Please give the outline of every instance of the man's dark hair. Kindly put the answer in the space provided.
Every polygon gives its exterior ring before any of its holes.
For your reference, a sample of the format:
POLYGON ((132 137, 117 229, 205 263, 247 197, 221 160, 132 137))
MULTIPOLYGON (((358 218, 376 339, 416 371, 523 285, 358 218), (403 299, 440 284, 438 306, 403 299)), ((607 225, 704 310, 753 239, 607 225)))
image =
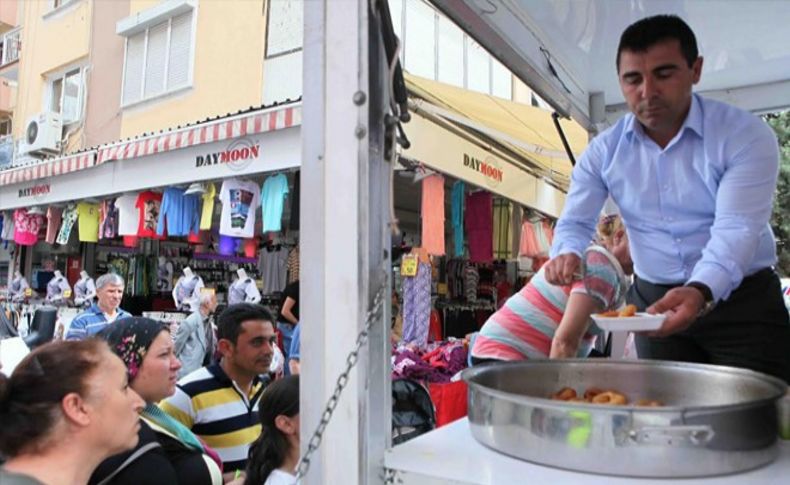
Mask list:
POLYGON ((217 335, 218 339, 225 339, 230 341, 235 345, 241 330, 243 322, 253 320, 261 320, 266 321, 274 325, 274 320, 271 313, 262 305, 249 303, 240 303, 230 305, 218 316, 218 328, 217 335))
POLYGON ((644 52, 654 45, 665 40, 675 39, 679 41, 681 51, 690 68, 699 56, 695 35, 689 25, 676 15, 657 15, 642 19, 630 25, 622 34, 617 52, 616 63, 617 72, 619 73, 619 62, 623 49, 635 52, 644 52))

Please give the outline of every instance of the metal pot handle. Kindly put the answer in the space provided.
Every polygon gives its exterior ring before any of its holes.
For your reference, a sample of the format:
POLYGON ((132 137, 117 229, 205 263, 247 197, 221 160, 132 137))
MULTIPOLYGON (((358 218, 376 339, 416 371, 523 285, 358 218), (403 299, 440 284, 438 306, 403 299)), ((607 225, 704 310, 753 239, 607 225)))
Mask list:
POLYGON ((676 426, 647 426, 636 429, 631 429, 628 433, 628 437, 634 442, 638 444, 650 444, 671 445, 683 446, 689 444, 697 446, 704 446, 711 441, 715 434, 711 426, 707 425, 680 425, 676 426))

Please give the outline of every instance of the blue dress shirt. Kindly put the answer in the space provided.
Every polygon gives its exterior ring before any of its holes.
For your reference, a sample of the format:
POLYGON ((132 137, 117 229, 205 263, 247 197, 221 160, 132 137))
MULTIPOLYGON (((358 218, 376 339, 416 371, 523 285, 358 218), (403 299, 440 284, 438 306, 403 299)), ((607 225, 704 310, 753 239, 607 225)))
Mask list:
POLYGON ((776 244, 769 222, 778 174, 779 151, 776 136, 770 127, 756 116, 727 104, 693 95, 689 114, 676 136, 662 149, 646 134, 632 113, 593 139, 573 170, 570 189, 562 215, 557 225, 551 257, 566 253, 581 254, 591 241, 598 215, 607 197, 611 197, 619 208, 628 233, 635 274, 652 283, 671 284, 699 281, 710 287, 715 301, 726 299, 745 277, 776 263, 776 244))

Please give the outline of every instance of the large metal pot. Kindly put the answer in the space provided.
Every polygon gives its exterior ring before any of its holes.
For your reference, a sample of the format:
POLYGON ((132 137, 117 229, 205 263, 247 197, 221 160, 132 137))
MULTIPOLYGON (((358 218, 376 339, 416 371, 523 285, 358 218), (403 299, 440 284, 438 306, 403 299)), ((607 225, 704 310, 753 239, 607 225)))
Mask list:
POLYGON ((637 477, 695 477, 735 473, 772 462, 778 455, 778 428, 776 402, 787 390, 785 383, 775 378, 747 370, 718 366, 658 361, 579 360, 516 361, 466 369, 461 376, 468 383, 469 419, 473 436, 484 445, 509 455, 541 464, 586 472, 637 477), (589 387, 618 390, 634 400, 644 398, 661 400, 666 407, 609 406, 549 400, 548 396, 567 386, 581 393, 589 387))

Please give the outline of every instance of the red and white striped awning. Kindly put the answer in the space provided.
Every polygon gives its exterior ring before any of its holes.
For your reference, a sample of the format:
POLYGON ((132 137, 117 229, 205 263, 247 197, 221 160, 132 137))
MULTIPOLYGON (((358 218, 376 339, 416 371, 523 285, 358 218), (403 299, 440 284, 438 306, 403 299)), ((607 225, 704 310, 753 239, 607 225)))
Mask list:
POLYGON ((63 157, 43 161, 29 166, 16 168, 0 172, 0 186, 35 180, 37 179, 65 174, 89 168, 95 165, 97 152, 96 150, 92 150, 72 155, 67 155, 63 157))
POLYGON ((100 147, 98 151, 98 164, 113 160, 125 160, 189 147, 200 144, 215 142, 251 135, 293 127, 301 124, 301 103, 277 107, 226 118, 160 134, 157 134, 100 147))
POLYGON ((105 145, 96 150, 92 150, 43 161, 33 164, 0 172, 0 186, 66 174, 89 168, 108 161, 129 159, 197 145, 268 132, 301 125, 301 102, 288 105, 263 109, 210 122, 202 123, 165 133, 145 136, 135 139, 105 145))

